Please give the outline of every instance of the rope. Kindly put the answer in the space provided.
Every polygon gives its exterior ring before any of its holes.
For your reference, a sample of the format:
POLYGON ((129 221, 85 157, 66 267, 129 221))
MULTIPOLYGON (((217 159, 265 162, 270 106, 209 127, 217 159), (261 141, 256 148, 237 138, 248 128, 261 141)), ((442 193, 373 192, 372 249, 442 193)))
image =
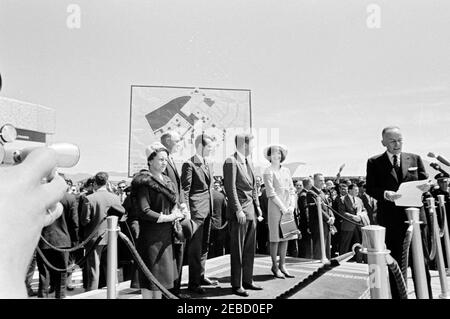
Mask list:
POLYGON ((126 245, 129 249, 134 259, 141 270, 147 278, 149 280, 157 286, 157 287, 167 298, 172 299, 180 299, 174 295, 165 288, 150 271, 129 239, 126 235, 119 231, 118 234, 120 238, 124 241, 126 245))
POLYGON ((388 255, 386 255, 386 260, 389 271, 393 274, 399 293, 400 300, 401 299, 408 299, 408 295, 407 288, 404 277, 403 276, 400 268, 398 264, 392 256, 388 255))
POLYGON ((217 228, 214 229, 218 230, 221 230, 225 228, 228 224, 228 221, 226 221, 221 227, 217 228))
POLYGON ((340 263, 345 261, 353 257, 356 253, 356 247, 362 248, 361 244, 355 243, 352 247, 352 251, 331 259, 329 264, 323 264, 316 270, 310 274, 290 289, 275 297, 275 299, 286 299, 292 296, 310 284, 321 276, 327 272, 340 265, 340 263))
POLYGON ((125 224, 128 232, 130 234, 131 240, 133 244, 133 246, 136 246, 133 236, 133 235, 129 226, 127 222, 125 220, 125 224))
POLYGON ((407 274, 407 271, 409 259, 409 249, 412 241, 413 229, 413 225, 410 225, 407 230, 405 236, 403 243, 402 251, 401 270, 403 277, 406 283, 407 274))
POLYGON ((79 261, 64 269, 60 268, 58 268, 52 265, 45 256, 39 247, 35 248, 40 256, 43 260, 46 265, 51 269, 58 272, 69 272, 73 270, 78 265, 80 265, 86 262, 87 258, 95 249, 99 243, 102 239, 106 232, 106 230, 103 234, 98 237, 94 243, 86 252, 85 256, 82 257, 79 261))
POLYGON ((441 210, 441 205, 437 206, 439 207, 438 211, 436 213, 438 217, 437 220, 438 220, 439 232, 439 237, 442 238, 443 238, 444 234, 444 229, 446 221, 446 217, 442 209, 441 210))
MULTIPOLYGON (((429 259, 432 260, 435 258, 437 249, 437 245, 435 237, 434 220, 433 215, 435 214, 429 213, 430 217, 431 225, 430 229, 431 243, 431 250, 429 255, 429 259)), ((428 206, 429 212, 431 212, 431 208, 429 207, 428 206)))
MULTIPOLYGON (((339 216, 343 219, 347 221, 352 224, 363 227, 364 225, 363 223, 359 222, 355 222, 355 221, 350 219, 344 215, 343 215, 335 210, 329 205, 324 201, 322 199, 322 204, 332 211, 335 214, 339 216)), ((308 193, 312 194, 315 198, 319 197, 318 195, 311 191, 308 191, 308 193)))
POLYGON ((100 226, 106 219, 106 217, 104 217, 96 227, 86 239, 81 243, 74 247, 70 248, 62 248, 56 247, 48 242, 42 235, 40 237, 42 241, 52 249, 61 252, 71 252, 84 248, 87 243, 92 240, 92 238, 96 235, 98 230, 100 226))
POLYGON ((329 205, 325 203, 323 204, 328 208, 335 214, 339 216, 343 219, 355 225, 363 227, 364 225, 363 223, 359 222, 355 222, 355 221, 350 219, 344 215, 343 215, 334 209, 329 205))
POLYGON ((295 294, 310 284, 324 274, 333 267, 331 266, 326 264, 322 264, 319 268, 307 276, 293 287, 290 289, 286 291, 275 297, 275 299, 287 299, 295 294))

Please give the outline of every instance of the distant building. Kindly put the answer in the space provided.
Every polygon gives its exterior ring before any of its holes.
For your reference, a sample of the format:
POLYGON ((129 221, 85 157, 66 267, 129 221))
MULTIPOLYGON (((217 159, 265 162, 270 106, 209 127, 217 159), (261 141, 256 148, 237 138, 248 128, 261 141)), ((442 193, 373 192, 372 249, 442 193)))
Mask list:
POLYGON ((14 142, 7 143, 3 146, 5 150, 14 150, 21 149, 25 147, 40 145, 46 145, 49 141, 49 137, 55 133, 56 118, 54 109, 40 105, 4 97, 0 97, 0 127, 6 124, 11 124, 17 129, 17 138, 14 142))

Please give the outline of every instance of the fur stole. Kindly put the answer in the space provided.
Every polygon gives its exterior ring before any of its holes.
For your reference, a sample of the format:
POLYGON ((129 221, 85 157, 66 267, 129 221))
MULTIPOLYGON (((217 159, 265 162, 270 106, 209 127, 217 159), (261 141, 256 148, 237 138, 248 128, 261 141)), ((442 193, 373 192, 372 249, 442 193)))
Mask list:
POLYGON ((146 172, 144 173, 140 173, 134 177, 131 183, 131 194, 137 194, 137 190, 142 187, 146 187, 152 190, 162 194, 173 204, 177 204, 177 197, 174 188, 174 186, 170 179, 163 175, 166 181, 166 184, 162 183, 158 178, 153 177, 150 173, 146 172))

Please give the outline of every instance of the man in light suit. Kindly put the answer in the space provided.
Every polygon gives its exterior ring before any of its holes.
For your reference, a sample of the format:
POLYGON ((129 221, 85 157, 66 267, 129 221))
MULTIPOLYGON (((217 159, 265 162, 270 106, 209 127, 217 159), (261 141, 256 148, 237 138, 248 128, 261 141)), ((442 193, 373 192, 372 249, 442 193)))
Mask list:
MULTIPOLYGON (((408 225, 404 222, 408 220, 405 211, 405 207, 396 206, 395 202, 401 195, 396 193, 401 183, 411 181, 424 180, 428 178, 424 165, 420 156, 414 154, 402 152, 402 146, 403 140, 400 128, 392 126, 383 129, 382 134, 382 145, 386 148, 386 152, 368 159, 367 166, 367 176, 366 180, 367 194, 377 200, 378 206, 377 220, 378 224, 386 228, 386 236, 385 240, 387 249, 391 250, 391 256, 399 262, 402 256, 403 243, 408 225)), ((399 298, 399 293, 393 276, 390 272, 390 281, 392 298, 395 299, 399 298)), ((420 189, 424 192, 429 191, 429 185, 420 189)), ((426 268, 428 262, 426 257, 430 254, 424 252, 426 268)), ((423 213, 420 220, 425 221, 426 219, 423 213)), ((426 271, 429 284, 430 280, 429 272, 426 271)), ((430 284, 429 285, 429 295, 432 296, 430 284)), ((425 251, 427 245, 423 245, 425 251)))
MULTIPOLYGON (((86 244, 87 251, 94 244, 98 237, 106 231, 107 224, 105 218, 111 208, 115 209, 118 213, 124 214, 125 210, 121 204, 118 196, 112 193, 107 190, 108 174, 105 172, 98 172, 94 178, 94 193, 87 196, 83 204, 83 208, 80 218, 80 222, 84 227, 84 238, 88 237, 96 228, 100 224, 95 236, 86 244)), ((86 291, 94 290, 99 288, 100 274, 100 267, 105 274, 106 266, 102 261, 102 255, 106 255, 107 239, 106 233, 94 250, 87 259, 87 272, 88 277, 86 291)))
POLYGON ((251 163, 248 158, 252 151, 253 147, 253 136, 249 134, 238 134, 235 138, 236 152, 226 160, 223 167, 224 185, 228 200, 227 212, 230 225, 231 280, 232 290, 234 294, 246 297, 249 295, 246 289, 255 290, 260 290, 263 288, 253 283, 253 268, 256 245, 256 228, 257 216, 262 218, 262 213, 260 207, 257 193, 256 182, 251 163))
MULTIPOLYGON (((366 225, 370 223, 368 219, 367 214, 362 201, 358 196, 358 187, 354 184, 348 185, 348 194, 343 199, 341 203, 342 208, 339 211, 343 213, 347 218, 356 222, 366 225)), ((342 219, 340 227, 341 232, 340 239, 340 255, 344 254, 350 251, 353 244, 357 243, 361 243, 361 226, 356 225, 344 219, 342 219)), ((356 257, 357 262, 362 262, 362 254, 357 254, 356 257)))
POLYGON ((198 226, 188 245, 189 282, 188 287, 190 291, 203 295, 206 291, 200 285, 217 285, 218 281, 209 279, 205 275, 205 264, 207 259, 213 202, 212 190, 213 182, 213 174, 212 167, 207 160, 213 149, 213 138, 205 134, 202 134, 196 137, 195 142, 196 154, 187 161, 183 163, 181 181, 186 203, 191 213, 191 218, 198 226))

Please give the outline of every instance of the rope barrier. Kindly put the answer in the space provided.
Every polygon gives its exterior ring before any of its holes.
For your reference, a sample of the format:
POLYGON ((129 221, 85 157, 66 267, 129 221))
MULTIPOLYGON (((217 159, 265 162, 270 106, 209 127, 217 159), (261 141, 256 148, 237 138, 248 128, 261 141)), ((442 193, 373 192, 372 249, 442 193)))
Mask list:
MULTIPOLYGON (((444 234, 444 229, 445 217, 442 210, 437 208, 436 213, 439 229, 439 237, 442 238, 443 238, 444 234)), ((435 208, 437 207, 439 206, 435 206, 435 208)))
POLYGON ((286 299, 298 292, 304 288, 324 274, 328 271, 340 265, 340 263, 352 258, 356 253, 355 248, 359 246, 359 247, 363 247, 358 242, 352 246, 352 251, 331 259, 329 264, 323 264, 316 270, 302 280, 293 287, 286 291, 275 297, 275 299, 286 299))
POLYGON ((69 272, 73 270, 77 265, 81 265, 86 262, 87 258, 95 249, 99 243, 102 239, 106 232, 103 233, 103 234, 98 237, 94 243, 86 252, 85 256, 84 256, 77 262, 70 266, 65 268, 66 269, 58 268, 56 267, 51 264, 45 256, 40 248, 38 246, 36 249, 38 253, 43 260, 46 265, 51 269, 58 272, 69 272))
POLYGON ((220 227, 214 229, 216 230, 222 230, 228 225, 228 221, 227 221, 220 227))
MULTIPOLYGON (((365 225, 361 222, 356 222, 353 220, 352 220, 338 212, 333 208, 322 200, 322 204, 332 211, 335 214, 341 217, 342 219, 347 221, 351 223, 352 224, 363 227, 365 225)), ((311 191, 308 191, 308 192, 317 198, 318 196, 317 194, 311 191)))
POLYGON ((406 284, 407 285, 406 281, 407 275, 407 271, 409 259, 409 249, 412 241, 413 229, 413 225, 410 225, 407 230, 405 236, 403 243, 402 255, 401 266, 401 271, 406 284))
MULTIPOLYGON (((429 259, 432 260, 434 260, 436 255, 437 249, 437 247, 435 237, 435 231, 433 226, 434 222, 434 219, 433 214, 430 214, 430 219, 431 225, 430 229, 431 243, 431 250, 429 255, 429 259)), ((426 207, 429 208, 431 207, 426 207)))
POLYGON ((70 248, 62 248, 56 247, 48 242, 41 234, 40 238, 41 240, 52 249, 61 252, 73 252, 82 248, 84 248, 87 243, 92 240, 92 239, 97 233, 97 232, 101 225, 106 219, 106 217, 104 217, 96 227, 86 239, 81 243, 74 247, 70 248))
POLYGON ((275 297, 275 299, 286 299, 295 294, 310 284, 328 271, 332 268, 331 263, 329 264, 324 264, 322 263, 320 267, 304 278, 294 286, 290 289, 286 291, 275 297))
POLYGON ((364 225, 363 223, 354 221, 343 215, 337 211, 329 205, 325 203, 323 203, 326 207, 330 209, 333 213, 339 216, 343 219, 355 225, 363 227, 364 225))
POLYGON ((141 270, 147 278, 150 281, 156 285, 157 287, 167 298, 172 299, 180 299, 174 295, 163 286, 151 272, 145 264, 144 262, 135 248, 127 236, 120 231, 118 233, 119 237, 123 240, 130 251, 134 259, 141 270))
POLYGON ((136 246, 133 236, 133 233, 132 233, 130 228, 127 222, 125 222, 126 227, 129 234, 130 234, 131 240, 133 244, 133 246, 136 246))
POLYGON ((395 259, 389 254, 387 255, 386 256, 386 260, 389 271, 393 274, 399 293, 400 300, 401 299, 408 299, 408 294, 405 279, 399 266, 395 259))

